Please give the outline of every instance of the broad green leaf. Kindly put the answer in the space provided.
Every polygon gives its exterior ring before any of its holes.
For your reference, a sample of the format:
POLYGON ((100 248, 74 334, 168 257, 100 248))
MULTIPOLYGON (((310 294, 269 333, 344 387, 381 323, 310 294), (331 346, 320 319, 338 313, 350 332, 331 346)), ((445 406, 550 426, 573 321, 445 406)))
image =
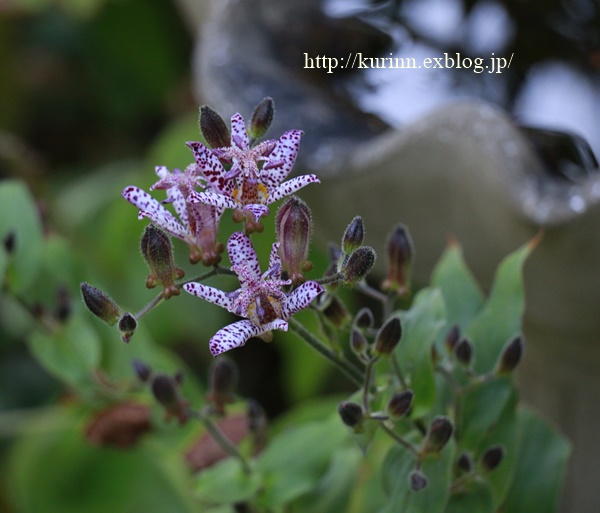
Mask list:
POLYGON ((264 477, 264 489, 259 496, 259 504, 265 508, 274 508, 293 500, 314 489, 327 467, 335 451, 343 444, 348 444, 348 434, 346 428, 336 415, 323 422, 315 422, 292 428, 282 432, 272 440, 257 462, 257 467, 264 477))
POLYGON ((89 325, 82 315, 73 315, 66 325, 60 326, 53 335, 39 329, 32 334, 29 340, 29 347, 38 360, 46 367, 49 372, 72 386, 88 381, 90 374, 96 369, 99 364, 101 354, 100 349, 100 342, 97 334, 89 325))
POLYGON ((446 506, 450 493, 451 471, 455 450, 454 443, 452 439, 442 451, 440 455, 433 455, 424 459, 421 466, 421 470, 428 479, 428 485, 423 489, 417 492, 413 491, 410 485, 410 474, 415 466, 415 456, 403 447, 395 446, 391 448, 384 462, 383 472, 384 480, 384 488, 390 492, 389 502, 379 513, 442 513, 446 506))
POLYGON ((17 293, 21 292, 29 286, 36 277, 43 253, 44 244, 41 223, 35 202, 25 184, 15 180, 0 181, 0 241, 10 234, 14 234, 14 249, 8 260, 7 273, 7 280, 9 289, 17 293))
POLYGON ((405 379, 409 382, 415 395, 413 405, 413 417, 417 418, 427 413, 435 401, 435 383, 431 353, 431 348, 439 331, 445 324, 445 311, 443 298, 441 292, 437 289, 423 289, 417 294, 410 310, 398 313, 402 321, 403 335, 394 352, 405 379))
POLYGON ((463 330, 480 309, 484 300, 483 294, 464 260, 461 247, 456 243, 451 243, 445 251, 434 269, 432 274, 431 285, 441 290, 446 308, 446 316, 448 327, 456 324, 463 330))
POLYGON ((253 472, 249 474, 245 473, 239 461, 233 458, 228 458, 205 470, 199 474, 194 488, 195 496, 199 498, 203 503, 210 505, 231 504, 250 500, 257 492, 262 485, 262 479, 258 472, 253 472))
POLYGON ((553 430, 550 426, 527 409, 523 408, 518 411, 518 426, 521 433, 519 453, 513 481, 502 510, 513 513, 555 513, 557 510, 559 494, 567 459, 570 453, 570 446, 568 442, 553 430))
POLYGON ((456 493, 451 494, 445 513, 493 513, 496 511, 492 497, 492 492, 489 485, 484 481, 472 481, 467 485, 466 489, 456 493))
POLYGON ((505 258, 497 269, 491 293, 482 310, 468 326, 464 333, 474 344, 474 368, 479 372, 486 372, 492 369, 505 343, 521 331, 521 318, 523 314, 525 303, 522 270, 526 259, 533 249, 536 242, 535 240, 520 248, 505 258))

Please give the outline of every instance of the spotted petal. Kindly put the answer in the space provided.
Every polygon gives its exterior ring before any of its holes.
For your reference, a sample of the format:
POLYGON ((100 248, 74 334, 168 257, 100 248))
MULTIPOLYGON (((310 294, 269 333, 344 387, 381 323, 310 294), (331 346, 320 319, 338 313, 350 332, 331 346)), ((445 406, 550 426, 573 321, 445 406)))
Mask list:
POLYGON ((320 183, 320 181, 316 175, 311 174, 296 177, 278 186, 275 190, 269 191, 268 202, 270 204, 290 195, 302 188, 311 183, 320 183))
POLYGON ((279 253, 279 248, 280 244, 280 242, 273 243, 272 248, 270 255, 269 262, 269 268, 267 272, 271 273, 271 277, 276 279, 280 278, 281 272, 281 259, 279 253), (276 274, 272 274, 274 270, 276 274))
POLYGON ((197 192, 193 190, 188 199, 191 203, 203 203, 214 206, 221 209, 229 208, 230 209, 238 209, 239 207, 238 203, 230 197, 211 191, 197 192))
MULTIPOLYGON (((235 232, 230 236, 227 246, 228 255, 232 265, 238 268, 246 267, 250 273, 249 279, 256 280, 260 279, 260 267, 256 253, 249 238, 241 232, 235 232)), ((237 276, 240 278, 240 283, 242 283, 241 276, 237 276)))
POLYGON ((222 307, 230 311, 234 302, 230 297, 230 295, 220 290, 213 287, 207 286, 197 282, 190 282, 183 285, 184 290, 189 293, 222 307))
POLYGON ((282 308, 282 316, 284 319, 288 319, 297 312, 307 307, 315 297, 319 295, 324 289, 321 285, 313 281, 307 281, 291 292, 282 308))
POLYGON ((231 121, 231 141, 232 147, 234 144, 241 149, 245 149, 249 148, 249 141, 244 120, 242 116, 238 112, 232 116, 231 121))
POLYGON ((241 320, 225 327, 220 330, 210 339, 209 346, 212 355, 216 356, 226 351, 245 345, 248 339, 258 336, 270 330, 277 329, 287 331, 288 327, 287 321, 278 320, 263 326, 257 326, 248 320, 241 320))
POLYGON ((144 191, 134 186, 128 186, 123 190, 122 195, 127 201, 137 207, 140 211, 138 216, 140 219, 147 217, 155 224, 174 236, 181 239, 185 239, 189 234, 185 227, 167 210, 154 198, 144 191))
POLYGON ((242 211, 250 212, 256 222, 263 216, 268 216, 269 210, 266 205, 258 204, 251 204, 245 205, 242 209, 242 211))
POLYGON ((222 164, 214 153, 200 142, 186 142, 187 146, 192 150, 195 160, 201 172, 207 180, 207 185, 223 193, 230 194, 234 184, 230 180, 226 180, 224 176, 226 172, 222 164))
POLYGON ((296 160, 299 149, 301 135, 304 133, 300 130, 289 130, 280 137, 275 147, 266 160, 261 171, 260 180, 266 185, 268 189, 275 189, 289 174, 296 160))
POLYGON ((167 195, 168 199, 172 202, 174 208, 182 222, 182 223, 189 231, 189 222, 187 206, 186 201, 182 193, 178 187, 173 187, 167 190, 167 195))

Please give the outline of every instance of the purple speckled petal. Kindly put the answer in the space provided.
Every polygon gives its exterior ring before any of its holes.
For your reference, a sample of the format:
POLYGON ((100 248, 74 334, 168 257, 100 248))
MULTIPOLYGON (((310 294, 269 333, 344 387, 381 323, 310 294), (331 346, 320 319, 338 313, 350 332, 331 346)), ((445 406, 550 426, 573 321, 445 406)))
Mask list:
POLYGON ((320 183, 320 181, 316 175, 311 174, 296 177, 280 185, 277 188, 270 192, 267 202, 270 204, 294 193, 300 189, 311 183, 320 183))
POLYGON ((249 141, 244 120, 242 116, 238 112, 232 116, 231 121, 231 143, 233 147, 234 143, 237 146, 241 149, 247 149, 249 146, 249 141))
POLYGON ((237 202, 228 196, 210 191, 199 192, 193 191, 187 199, 192 203, 203 203, 217 207, 219 209, 223 209, 227 208, 234 209, 240 208, 237 202))
POLYGON ((319 295, 324 289, 321 285, 313 281, 307 281, 290 293, 282 309, 282 316, 284 319, 288 319, 297 312, 307 307, 315 297, 319 295))
POLYGON ((277 243, 273 243, 272 248, 270 255, 269 262, 269 270, 271 277, 275 279, 279 279, 281 275, 281 259, 279 254, 279 250, 280 242, 275 242, 277 243))
POLYGON ((200 142, 186 142, 187 146, 191 148, 196 162, 207 181, 207 185, 224 194, 230 194, 234 185, 231 180, 226 180, 224 176, 226 171, 221 163, 215 154, 200 142))
POLYGON ((233 305, 233 301, 230 296, 230 295, 220 290, 213 287, 207 286, 197 282, 190 282, 183 285, 183 289, 187 292, 226 309, 230 311, 233 305))
POLYGON ((301 136, 303 132, 300 130, 291 130, 284 133, 279 139, 275 147, 266 160, 260 174, 260 180, 267 188, 269 192, 278 187, 281 183, 289 174, 296 160, 299 149, 301 136))
POLYGON ((173 202, 173 206, 185 228, 189 231, 189 223, 188 212, 185 198, 181 192, 178 187, 174 187, 167 190, 167 197, 173 202))
POLYGON ((215 356, 232 349, 243 346, 249 338, 258 336, 268 330, 263 327, 257 326, 248 320, 242 320, 224 327, 220 330, 210 339, 209 346, 212 355, 215 356))
POLYGON ((250 204, 243 207, 242 211, 250 212, 253 216, 255 221, 259 221, 260 217, 269 215, 269 210, 266 205, 256 204, 250 204))
POLYGON ((232 265, 240 268, 247 267, 251 274, 251 278, 256 279, 260 279, 260 267, 256 253, 249 238, 241 232, 235 232, 230 236, 227 246, 228 255, 232 265))
POLYGON ((155 224, 165 230, 170 234, 178 238, 183 239, 189 234, 188 230, 167 210, 154 198, 144 191, 134 186, 128 186, 123 190, 122 195, 127 201, 135 206, 140 210, 138 216, 140 219, 147 217, 155 224))

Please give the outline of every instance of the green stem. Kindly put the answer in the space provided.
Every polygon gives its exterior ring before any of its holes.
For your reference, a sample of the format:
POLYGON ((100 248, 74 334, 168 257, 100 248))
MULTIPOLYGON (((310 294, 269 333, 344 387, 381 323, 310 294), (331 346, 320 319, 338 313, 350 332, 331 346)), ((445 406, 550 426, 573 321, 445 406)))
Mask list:
POLYGON ((393 438, 397 442, 409 450, 414 454, 417 459, 419 458, 419 452, 417 448, 412 444, 393 431, 391 428, 382 423, 381 426, 387 434, 393 438))
POLYGON ((315 280, 313 280, 322 285, 340 281, 344 279, 344 274, 340 272, 338 272, 338 273, 315 280))
POLYGON ((391 354, 391 360, 392 366, 398 378, 403 389, 406 390, 408 387, 399 364, 397 358, 395 354, 391 354))
POLYGON ((359 291, 372 298, 380 302, 385 306, 388 300, 388 296, 377 290, 371 287, 365 282, 359 282, 356 286, 359 291))
POLYGON ((338 367, 342 372, 358 386, 362 388, 364 381, 364 377, 361 371, 348 361, 340 358, 336 353, 331 350, 309 331, 298 321, 292 318, 289 321, 292 330, 311 346, 314 349, 327 359, 338 367))
POLYGON ((365 372, 363 392, 363 403, 364 409, 367 414, 370 414, 369 397, 369 392, 371 387, 372 373, 373 368, 376 361, 372 359, 368 361, 365 372))

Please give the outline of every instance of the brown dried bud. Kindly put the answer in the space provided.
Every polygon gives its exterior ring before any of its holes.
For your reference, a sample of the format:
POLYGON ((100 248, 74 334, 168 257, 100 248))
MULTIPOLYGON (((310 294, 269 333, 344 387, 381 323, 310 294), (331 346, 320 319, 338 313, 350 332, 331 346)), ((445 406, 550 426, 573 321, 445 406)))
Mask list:
POLYGON ((207 395, 207 399, 213 406, 217 414, 224 415, 224 405, 234 402, 235 398, 234 395, 239 379, 239 374, 237 366, 234 361, 226 356, 220 356, 214 359, 209 371, 209 390, 207 395))
POLYGON ((504 457, 504 449, 502 445, 499 445, 488 448, 481 457, 480 466, 483 472, 490 472, 499 466, 502 461, 504 457))
POLYGON ((453 426, 450 420, 444 416, 438 416, 431 421, 423 446, 423 454, 440 452, 450 439, 453 432, 453 426))
POLYGON ((363 220, 360 216, 356 216, 346 228, 342 238, 342 249, 345 255, 349 255, 361 246, 363 241, 365 232, 363 220))
POLYGON ((306 203, 297 197, 293 196, 285 201, 278 210, 276 218, 276 233, 279 244, 279 249, 283 270, 286 271, 294 284, 302 283, 305 279, 303 272, 307 263, 310 240, 312 232, 312 218, 310 210, 306 203))
POLYGON ((274 115, 274 102, 272 98, 266 97, 257 105, 252 116, 248 130, 249 136, 253 139, 257 139, 263 136, 269 128, 272 122, 274 115))
POLYGON ((100 290, 84 282, 80 284, 83 299, 86 305, 91 312, 99 318, 111 326, 113 326, 121 316, 121 311, 115 302, 110 297, 100 290))
POLYGON ((521 359, 523 353, 524 345, 523 339, 521 336, 517 336, 506 344, 501 354, 496 367, 496 374, 502 375, 503 374, 508 374, 514 371, 521 359))
POLYGON ((200 109, 199 124, 201 133, 209 147, 216 148, 228 147, 231 143, 231 138, 229 130, 225 122, 221 116, 207 105, 203 105, 200 109))
POLYGON ((399 317, 394 316, 389 319, 380 329, 377 334, 374 345, 374 354, 377 356, 390 356, 401 339, 402 333, 402 325, 399 317))
POLYGON ((382 289, 395 291, 400 295, 404 295, 408 293, 410 289, 412 266, 414 251, 413 244, 409 232, 405 225, 399 224, 391 233, 388 239, 386 247, 387 251, 387 276, 382 285, 382 289))
POLYGON ((410 410, 414 394, 410 388, 399 393, 395 393, 390 400, 387 406, 387 411, 389 416, 393 418, 399 418, 406 414, 410 410))
POLYGON ((366 246, 362 246, 352 253, 345 264, 342 270, 344 274, 344 281, 346 285, 352 285, 363 279, 367 275, 374 265, 376 258, 376 254, 372 247, 366 246))
POLYGON ((150 223, 146 228, 142 236, 141 243, 141 252, 150 270, 146 283, 147 288, 154 288, 159 282, 163 287, 163 298, 168 299, 173 296, 179 295, 180 291, 174 282, 174 278, 183 278, 184 271, 176 267, 173 260, 173 250, 171 240, 167 234, 150 223))
POLYGON ((118 324, 119 331, 120 329, 122 341, 128 344, 137 327, 137 322, 135 318, 132 314, 128 313, 124 313, 120 318, 118 324))

